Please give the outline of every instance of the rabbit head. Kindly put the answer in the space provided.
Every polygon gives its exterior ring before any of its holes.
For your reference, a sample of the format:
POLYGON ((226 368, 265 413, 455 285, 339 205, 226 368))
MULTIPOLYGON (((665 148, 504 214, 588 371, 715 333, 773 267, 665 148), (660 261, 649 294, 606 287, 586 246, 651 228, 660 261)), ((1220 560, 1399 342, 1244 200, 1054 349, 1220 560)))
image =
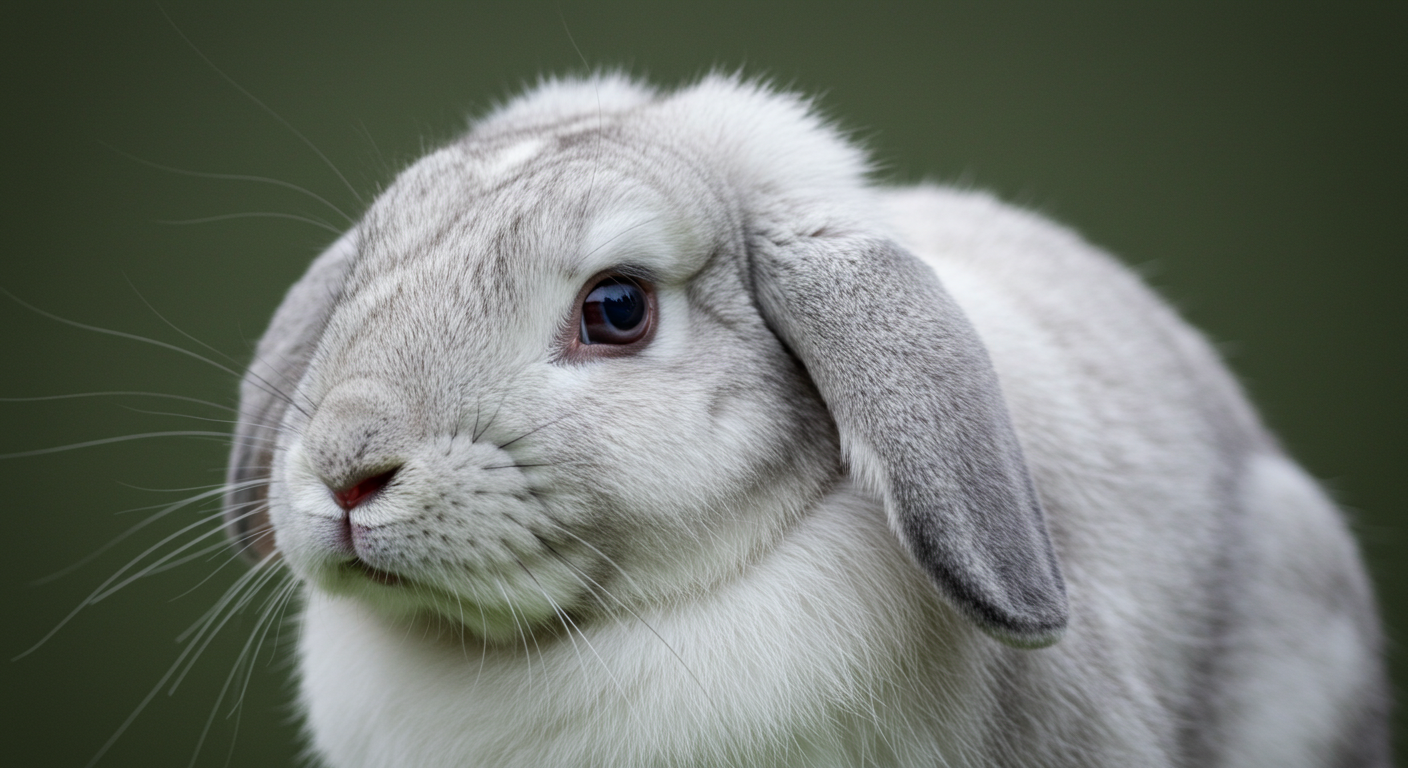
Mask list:
POLYGON ((353 596, 396 616, 439 616, 488 639, 517 639, 522 627, 594 620, 644 603, 681 600, 743 572, 847 471, 884 502, 892 530, 950 603, 983 630, 1013 645, 1054 643, 1066 622, 1065 591, 1036 495, 985 348, 933 273, 887 237, 864 179, 866 159, 798 99, 722 76, 668 95, 609 77, 547 84, 480 121, 466 136, 411 165, 290 292, 262 341, 245 381, 225 515, 232 536, 257 558, 277 557, 316 589, 353 596))

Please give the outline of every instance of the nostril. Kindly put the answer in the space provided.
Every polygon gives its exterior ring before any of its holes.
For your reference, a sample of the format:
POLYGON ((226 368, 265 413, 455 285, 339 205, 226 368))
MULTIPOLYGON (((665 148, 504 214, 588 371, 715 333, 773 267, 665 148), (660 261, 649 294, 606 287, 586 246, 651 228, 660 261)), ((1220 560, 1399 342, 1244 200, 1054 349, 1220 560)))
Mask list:
POLYGON ((332 489, 332 495, 336 503, 345 511, 350 510, 381 491, 397 473, 399 466, 372 476, 367 477, 343 489, 332 489))

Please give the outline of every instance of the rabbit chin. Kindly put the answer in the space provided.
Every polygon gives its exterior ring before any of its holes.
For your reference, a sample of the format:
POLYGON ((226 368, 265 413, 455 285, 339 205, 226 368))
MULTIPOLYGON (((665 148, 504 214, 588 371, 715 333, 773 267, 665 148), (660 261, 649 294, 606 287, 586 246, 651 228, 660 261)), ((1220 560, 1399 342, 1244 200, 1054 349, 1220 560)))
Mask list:
POLYGON ((435 579, 402 576, 374 569, 358 560, 326 564, 307 582, 311 589, 327 597, 353 600, 388 622, 427 630, 436 636, 445 634, 498 644, 519 644, 544 633, 553 635, 584 620, 579 611, 530 588, 498 578, 466 579, 466 584, 452 586, 435 579), (481 582, 468 590, 467 583, 481 582))

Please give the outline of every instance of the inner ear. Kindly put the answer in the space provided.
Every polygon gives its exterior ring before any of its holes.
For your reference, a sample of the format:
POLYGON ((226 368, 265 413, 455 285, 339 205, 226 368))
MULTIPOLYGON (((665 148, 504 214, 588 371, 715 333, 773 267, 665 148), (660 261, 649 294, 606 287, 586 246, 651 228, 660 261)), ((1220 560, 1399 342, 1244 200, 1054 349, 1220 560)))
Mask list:
POLYGON ((760 238, 750 253, 754 290, 765 320, 805 365, 837 424, 844 448, 858 474, 883 497, 891 526, 914 559, 951 603, 983 630, 1009 644, 1031 648, 1056 642, 1068 622, 1064 584, 1037 495, 987 352, 967 318, 930 268, 889 240, 857 236, 780 240, 760 238))

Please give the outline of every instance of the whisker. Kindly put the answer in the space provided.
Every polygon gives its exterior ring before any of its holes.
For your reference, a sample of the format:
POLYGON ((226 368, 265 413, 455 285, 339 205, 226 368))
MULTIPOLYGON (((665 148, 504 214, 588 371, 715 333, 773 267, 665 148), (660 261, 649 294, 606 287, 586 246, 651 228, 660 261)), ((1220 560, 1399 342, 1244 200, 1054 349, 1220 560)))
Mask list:
POLYGON ((176 32, 196 54, 203 61, 224 80, 290 131, 321 159, 326 166, 340 179, 359 204, 364 204, 362 197, 331 161, 322 151, 290 123, 247 90, 217 66, 192 42, 163 9, 160 10, 176 32))
POLYGON ((216 438, 227 441, 231 436, 226 432, 203 431, 163 431, 157 432, 143 433, 105 438, 59 446, 7 454, 0 454, 0 460, 8 460, 57 453, 66 451, 136 440, 169 437, 195 437, 216 438))
MULTIPOLYGON (((93 768, 110 749, 135 720, 176 671, 182 662, 191 653, 193 644, 186 647, 178 658, 152 689, 148 693, 116 731, 88 762, 84 768, 93 768)), ((267 558, 245 575, 256 573, 267 560, 267 558)), ((245 577, 240 580, 237 585, 241 583, 245 577)))
POLYGON ((199 526, 207 525, 214 516, 195 522, 164 538, 156 544, 146 550, 106 580, 35 644, 17 656, 12 657, 11 661, 16 661, 24 658, 38 649, 64 627, 86 607, 97 602, 97 595, 108 595, 113 592, 108 587, 139 562, 171 541, 199 526))
POLYGON ((531 658, 527 643, 527 637, 524 631, 523 624, 519 622, 517 612, 512 600, 509 597, 501 581, 495 578, 496 583, 506 603, 523 642, 525 653, 525 665, 528 678, 527 685, 530 690, 532 687, 532 681, 531 658))
MULTIPOLYGON (((173 493, 208 490, 227 486, 224 482, 180 488, 155 488, 139 486, 119 481, 115 484, 134 490, 152 493, 173 493)), ((124 514, 144 508, 137 508, 132 510, 126 510, 113 514, 124 514)), ((237 485, 248 485, 255 481, 248 481, 237 485)), ((151 508, 162 505, 157 504, 147 508, 151 508)))
MULTIPOLYGON (((270 579, 284 572, 276 568, 267 568, 260 571, 257 578, 249 580, 242 585, 237 581, 235 587, 227 591, 228 596, 243 591, 244 595, 232 601, 221 599, 227 608, 215 613, 210 620, 189 641, 190 648, 199 643, 198 648, 169 688, 168 696, 175 692, 222 627, 247 606, 270 579), (222 611, 225 617, 214 623, 214 619, 219 616, 222 611)), ((265 562, 273 563, 272 559, 266 558, 265 562)), ((253 568, 250 573, 257 572, 253 568)))
POLYGON ((571 631, 575 629, 612 681, 613 685, 631 710, 632 717, 641 723, 638 712, 615 673, 600 655, 582 630, 559 605, 522 561, 515 554, 514 558, 552 607, 566 633, 581 664, 586 665, 571 631))
POLYGON ((195 337, 178 326, 167 318, 148 300, 128 277, 124 275, 125 280, 132 291, 153 314, 166 325, 189 340, 237 365, 241 364, 226 353, 195 337))
POLYGON ((479 608, 481 620, 481 630, 480 634, 481 646, 481 659, 475 680, 468 695, 472 696, 480 681, 486 664, 487 658, 488 641, 486 636, 488 624, 483 605, 484 601, 480 595, 477 587, 471 586, 474 596, 475 603, 479 608))
MULTIPOLYGON (((598 590, 609 597, 624 610, 630 614, 649 631, 669 650, 712 706, 718 707, 707 690, 688 664, 673 646, 667 641, 642 617, 612 593, 558 552, 539 536, 540 543, 561 562, 566 566, 576 579, 586 587, 586 583, 582 581, 583 577, 598 590)), ((619 572, 620 568, 613 562, 611 563, 619 572)), ((589 592, 595 595, 595 591, 589 588, 589 592)))
MULTIPOLYGON (((235 704, 226 717, 232 716, 242 705, 254 667, 269 631, 275 623, 272 619, 287 597, 297 589, 297 580, 289 575, 287 580, 275 593, 265 600, 261 615, 255 625, 255 631, 260 635, 246 664, 246 674, 235 704), (263 631, 258 630, 262 625, 263 631)), ((248 642, 236 660, 242 659, 249 648, 248 642)), ((217 698, 217 709, 220 702, 217 698)))
MULTIPOLYGON (((242 555, 254 548, 256 543, 263 539, 274 537, 274 530, 271 526, 264 529, 264 530, 249 532, 240 537, 241 540, 236 549, 237 554, 242 555)), ((273 551, 273 545, 271 544, 271 551, 273 551)))
MULTIPOLYGON (((554 523, 555 529, 573 538, 590 549, 615 569, 629 583, 631 587, 639 592, 644 592, 631 578, 620 565, 595 546, 559 523, 554 523)), ((552 552, 556 551, 544 540, 539 538, 540 542, 552 552)))
POLYGON ((198 178, 252 182, 282 187, 302 194, 324 205, 339 215, 350 224, 355 224, 355 220, 330 201, 308 189, 293 183, 274 178, 252 175, 198 171, 160 164, 129 153, 100 141, 100 145, 128 159, 143 165, 166 172, 198 178))
MULTIPOLYGON (((171 513, 197 502, 223 493, 225 485, 221 484, 213 489, 168 505, 155 505, 141 509, 149 509, 162 506, 162 510, 135 524, 119 535, 80 560, 54 573, 31 582, 31 586, 39 586, 53 581, 87 564, 133 534, 171 513)), ((238 487, 256 484, 252 481, 245 484, 236 484, 230 487, 238 487)), ((126 510, 129 512, 138 510, 126 510)))
MULTIPOLYGON (((296 587, 292 593, 284 600, 280 609, 276 632, 274 640, 274 646, 277 650, 280 646, 282 629, 288 620, 286 612, 289 605, 292 601, 292 596, 297 593, 296 587)), ((296 586, 298 580, 289 574, 292 581, 296 586)), ((270 663, 271 667, 276 657, 271 657, 270 663)))
MULTIPOLYGON (((198 536, 158 559, 150 565, 137 572, 95 597, 90 604, 99 602, 114 594, 126 586, 150 575, 155 569, 160 567, 187 549, 212 536, 223 535, 225 531, 224 526, 220 525, 198 536)), ((218 511, 213 514, 196 522, 203 525, 223 517, 223 511, 218 511)), ((258 514, 261 510, 257 509, 238 517, 241 519, 258 514)), ((140 557, 127 565, 124 570, 140 562, 140 557)), ((183 531, 189 530, 194 524, 183 531)))
POLYGON ((173 226, 184 226, 218 222, 222 221, 255 218, 270 218, 291 220, 309 224, 320 228, 340 236, 342 231, 324 221, 310 217, 280 212, 242 212, 178 220, 155 219, 155 223, 173 226))
MULTIPOLYGON (((188 589, 172 598, 167 602, 173 602, 191 594, 213 578, 221 571, 232 563, 241 562, 244 552, 248 550, 253 541, 272 534, 269 530, 245 533, 241 538, 247 538, 251 540, 236 547, 234 553, 204 578, 188 589)), ((229 546, 230 542, 221 542, 201 551, 205 552, 218 551, 222 548, 229 546)), ((174 563, 152 572, 157 573, 174 567, 174 563)), ((188 561, 195 558, 194 554, 182 559, 188 561)), ((264 509, 256 510, 254 514, 264 511, 264 509)))
MULTIPOLYGON (((241 362, 236 360, 228 354, 195 337, 178 326, 167 318, 153 306, 128 278, 128 285, 148 309, 165 324, 186 338, 224 358, 238 366, 242 366, 241 362)), ((250 376, 259 382, 273 390, 282 391, 274 384, 250 369, 246 375, 250 376)), ((292 397, 287 397, 288 401, 292 404, 292 397)), ((271 428, 278 430, 277 426, 271 428)))
POLYGON ((468 631, 468 626, 464 616, 463 601, 457 590, 450 593, 455 597, 459 616, 460 632, 460 642, 462 649, 462 655, 467 662, 469 660, 464 638, 468 631))
POLYGON ((473 434, 472 441, 476 441, 491 428, 493 424, 500 412, 503 404, 506 400, 509 393, 506 387, 493 413, 485 424, 483 430, 473 434))
MULTIPOLYGON (((242 705, 258 658, 269 630, 278 622, 274 620, 274 615, 281 612, 297 589, 298 581, 290 576, 284 586, 280 587, 273 598, 266 602, 267 609, 256 624, 256 631, 261 623, 265 623, 265 627, 246 665, 246 674, 235 704, 231 712, 236 718, 226 761, 227 766, 233 754, 238 735, 242 712, 242 705)), ((198 746, 188 768, 193 768, 199 753, 198 746)), ((212 713, 218 708, 220 702, 218 698, 212 713)), ((239 658, 243 658, 244 653, 243 649, 239 658)))
POLYGON ((194 403, 223 410, 236 414, 238 409, 231 407, 192 397, 161 393, 138 391, 105 391, 33 397, 0 397, 0 402, 18 403, 51 401, 108 396, 140 396, 170 399, 194 403))
POLYGON ((219 419, 175 412, 154 411, 126 406, 121 406, 126 410, 145 415, 182 418, 214 423, 229 424, 251 423, 264 428, 277 430, 281 428, 250 421, 243 421, 236 419, 219 419))
MULTIPOLYGON (((0 293, 21 306, 33 312, 56 322, 92 332, 131 340, 163 348, 195 359, 231 375, 237 380, 243 379, 241 373, 224 365, 190 350, 165 342, 122 331, 95 326, 68 319, 46 311, 26 302, 3 288, 0 288, 0 293)), ((309 415, 288 396, 275 388, 266 391, 285 400, 291 406, 303 413, 309 415)))
MULTIPOLYGON (((584 214, 590 210, 590 205, 597 178, 597 170, 600 164, 603 137, 604 117, 600 96, 599 83, 594 77, 593 81, 594 91, 598 106, 596 140, 594 149, 596 153, 592 166, 592 175, 582 207, 584 214)), ((565 32, 588 73, 592 70, 590 65, 574 38, 559 5, 558 13, 565 32)))
POLYGON ((503 449, 547 427, 556 424, 567 417, 564 415, 545 423, 526 432, 504 443, 498 445, 496 448, 503 449))
MULTIPOLYGON (((158 319, 184 337, 237 365, 242 365, 239 361, 182 329, 162 314, 128 279, 128 285, 143 303, 158 319)), ((234 424, 247 423, 277 432, 283 432, 282 425, 258 423, 247 420, 241 421, 224 421, 181 414, 166 413, 157 415, 181 416, 205 421, 234 424)), ((267 391, 282 393, 282 389, 257 372, 250 366, 245 375, 259 383, 267 391)), ((294 403, 293 396, 286 394, 281 394, 290 405, 294 403)))
MULTIPOLYGON (((152 569, 145 574, 148 576, 163 573, 208 555, 228 548, 229 542, 221 541, 186 556, 170 562, 160 567, 152 569)), ((173 602, 191 592, 201 584, 197 585, 167 602, 173 602)), ((217 573, 223 566, 222 566, 216 568, 217 573)), ((202 580, 201 585, 206 581, 202 580)))

